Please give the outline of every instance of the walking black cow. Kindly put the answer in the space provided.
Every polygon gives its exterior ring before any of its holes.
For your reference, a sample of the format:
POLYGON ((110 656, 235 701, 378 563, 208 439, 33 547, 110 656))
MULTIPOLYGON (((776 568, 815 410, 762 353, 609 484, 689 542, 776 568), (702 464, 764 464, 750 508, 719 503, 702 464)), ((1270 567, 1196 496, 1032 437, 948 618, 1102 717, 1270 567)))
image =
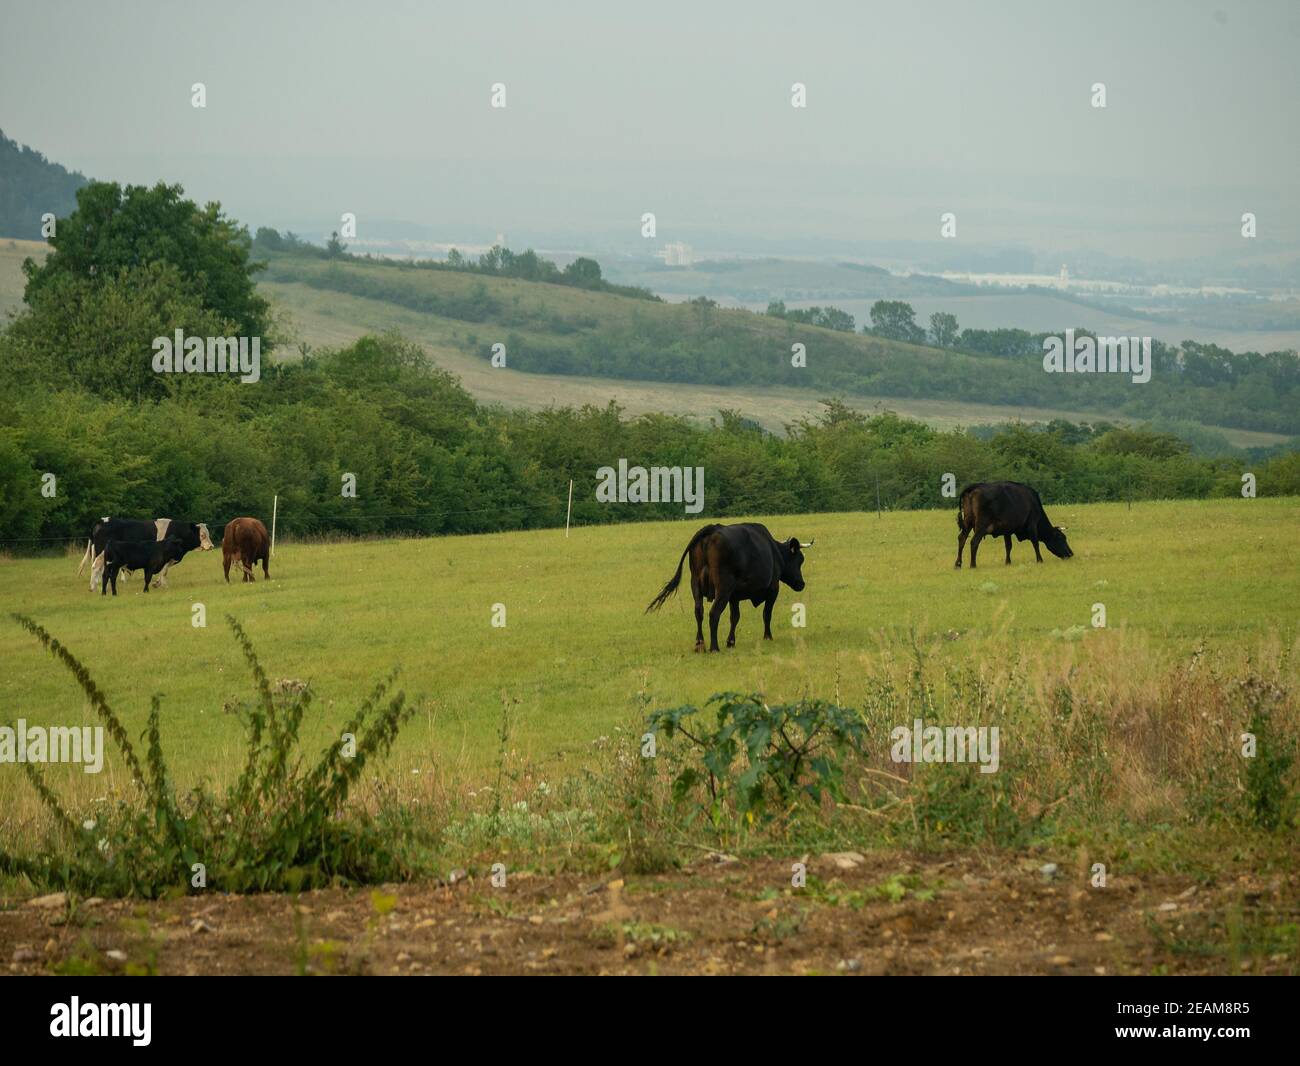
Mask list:
POLYGON ((689 555, 697 628, 696 652, 704 649, 702 623, 704 598, 714 602, 710 612, 710 652, 719 652, 717 634, 723 606, 730 605, 730 629, 726 647, 734 647, 741 600, 748 599, 755 607, 763 603, 764 639, 772 639, 770 620, 782 581, 797 592, 805 588, 801 572, 804 545, 796 537, 783 542, 776 541, 764 525, 747 523, 734 525, 706 525, 693 536, 679 561, 678 571, 646 609, 647 613, 660 607, 676 590, 680 582, 683 564, 689 555))
POLYGON ((144 570, 144 592, 148 593, 152 578, 183 558, 187 550, 180 538, 169 536, 161 541, 147 542, 111 540, 105 545, 101 595, 105 594, 111 581, 113 596, 117 595, 117 579, 120 569, 144 570))
POLYGON ((1063 559, 1070 558, 1073 554, 1062 529, 1052 525, 1046 516, 1038 492, 1030 486, 1014 482, 977 483, 962 490, 957 519, 959 533, 956 568, 961 568, 963 551, 968 535, 974 533, 970 551, 970 566, 976 568, 977 548, 985 535, 1004 536, 1006 564, 1010 564, 1012 535, 1021 541, 1032 540, 1038 563, 1043 561, 1039 547, 1041 541, 1053 555, 1063 559))

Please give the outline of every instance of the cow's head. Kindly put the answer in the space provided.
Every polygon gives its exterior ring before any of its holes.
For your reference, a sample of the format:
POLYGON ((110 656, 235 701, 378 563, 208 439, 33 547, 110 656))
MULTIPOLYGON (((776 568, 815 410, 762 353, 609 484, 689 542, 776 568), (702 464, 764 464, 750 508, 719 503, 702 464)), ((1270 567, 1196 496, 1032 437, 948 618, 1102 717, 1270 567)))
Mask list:
POLYGON ((1047 522, 1043 522, 1040 532, 1041 539, 1050 552, 1059 558, 1066 559, 1072 557, 1073 553, 1069 545, 1063 528, 1050 526, 1047 522))
POLYGON ((804 559, 803 546, 797 538, 792 538, 780 545, 781 551, 781 573, 780 580, 796 592, 803 591, 805 584, 801 571, 804 559))
POLYGON ((199 523, 194 526, 198 534, 200 550, 213 550, 214 546, 210 537, 207 525, 203 523, 199 523))

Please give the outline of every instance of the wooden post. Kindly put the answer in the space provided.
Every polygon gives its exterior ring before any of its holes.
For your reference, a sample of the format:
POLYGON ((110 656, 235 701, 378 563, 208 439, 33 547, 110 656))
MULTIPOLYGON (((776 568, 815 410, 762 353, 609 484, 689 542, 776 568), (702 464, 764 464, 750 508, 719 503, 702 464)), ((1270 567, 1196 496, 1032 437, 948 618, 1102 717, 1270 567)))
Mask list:
POLYGON ((275 494, 273 502, 273 518, 270 541, 270 556, 274 556, 274 550, 277 518, 278 514, 278 494, 275 494))
POLYGON ((875 476, 877 504, 878 519, 882 518, 881 509, 879 478, 878 473, 875 476))
POLYGON ((566 514, 566 539, 568 538, 570 525, 572 504, 573 480, 569 479, 568 506, 566 514))

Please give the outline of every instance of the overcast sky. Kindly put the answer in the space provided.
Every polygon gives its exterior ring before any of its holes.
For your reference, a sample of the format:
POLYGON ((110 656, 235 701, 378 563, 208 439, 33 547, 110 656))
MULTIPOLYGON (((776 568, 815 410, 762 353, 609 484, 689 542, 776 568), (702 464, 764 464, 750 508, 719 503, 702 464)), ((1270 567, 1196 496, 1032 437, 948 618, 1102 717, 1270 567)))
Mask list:
POLYGON ((244 222, 327 232, 347 210, 366 221, 406 220, 461 241, 505 232, 512 243, 638 248, 641 213, 656 212, 660 239, 736 246, 813 240, 933 240, 943 211, 957 212, 959 240, 1055 248, 1075 246, 1152 259, 1241 249, 1240 215, 1259 214, 1259 250, 1296 250, 1300 229, 1300 5, 1293 3, 818 3, 813 0, 729 3, 465 3, 73 2, 0 3, 0 129, 57 161, 93 176, 135 182, 180 181, 194 199, 216 199, 244 222), (206 83, 207 109, 190 106, 193 82, 206 83), (807 109, 790 106, 794 82, 807 84, 807 109), (494 82, 506 84, 507 108, 489 107, 494 82), (1107 108, 1090 105, 1095 81, 1106 86, 1107 108))

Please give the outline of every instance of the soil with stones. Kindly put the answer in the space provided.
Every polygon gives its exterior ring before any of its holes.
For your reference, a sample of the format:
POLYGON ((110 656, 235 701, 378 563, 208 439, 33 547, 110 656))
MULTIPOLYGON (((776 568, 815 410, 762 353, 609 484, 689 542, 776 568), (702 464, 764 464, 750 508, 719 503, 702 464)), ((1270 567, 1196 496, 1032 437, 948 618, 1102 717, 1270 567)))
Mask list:
POLYGON ((793 862, 709 856, 682 870, 651 876, 508 873, 503 887, 458 871, 447 880, 288 895, 196 895, 154 902, 67 899, 58 894, 31 900, 0 900, 0 962, 15 974, 150 972, 162 974, 647 974, 1091 974, 1296 973, 1296 944, 1272 944, 1268 931, 1295 927, 1300 874, 1238 877, 1207 885, 1178 875, 1110 876, 1104 887, 1093 887, 1086 871, 1045 866, 1040 859, 959 857, 943 860, 900 853, 807 855, 807 881, 792 888, 793 862))

